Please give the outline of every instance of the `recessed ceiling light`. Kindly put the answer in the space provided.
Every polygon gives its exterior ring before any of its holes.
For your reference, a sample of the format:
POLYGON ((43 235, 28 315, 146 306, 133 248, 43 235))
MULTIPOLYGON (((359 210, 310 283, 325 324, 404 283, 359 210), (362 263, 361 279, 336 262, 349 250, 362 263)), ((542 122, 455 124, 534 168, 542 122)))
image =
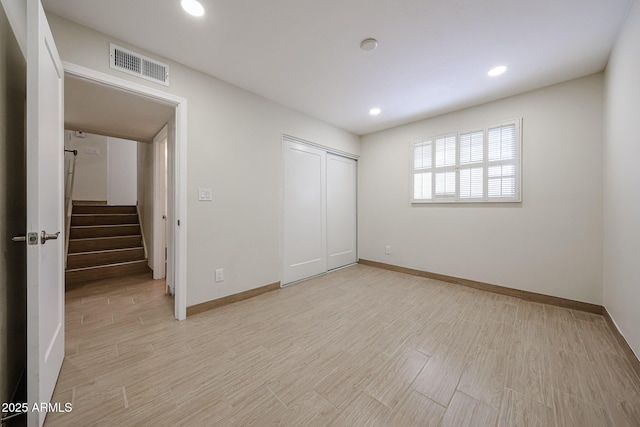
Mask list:
POLYGON ((181 5, 184 10, 191 15, 198 17, 203 16, 205 12, 204 8, 201 3, 197 0, 181 0, 181 5))
POLYGON ((366 38, 368 39, 363 40, 360 45, 361 49, 367 51, 371 51, 377 48, 378 43, 376 39, 370 38, 366 38))
POLYGON ((381 109, 379 108, 372 108, 371 110, 370 108, 369 114, 375 116, 375 115, 379 115, 381 113, 381 109))
POLYGON ((488 73, 489 76, 493 77, 498 76, 502 74, 507 71, 507 66, 503 65, 499 66, 497 66, 491 69, 488 73))

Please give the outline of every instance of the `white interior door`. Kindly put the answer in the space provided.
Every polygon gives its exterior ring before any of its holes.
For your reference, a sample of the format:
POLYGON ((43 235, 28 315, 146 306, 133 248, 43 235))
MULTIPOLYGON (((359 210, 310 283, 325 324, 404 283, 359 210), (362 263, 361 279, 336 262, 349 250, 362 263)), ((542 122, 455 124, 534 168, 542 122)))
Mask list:
MULTIPOLYGON (((27 393, 30 409, 34 403, 49 402, 53 392, 64 357, 64 273, 63 170, 64 131, 63 126, 63 69, 40 0, 28 0, 27 6, 27 233, 35 233, 36 239, 28 239, 27 254, 27 393), (39 241, 43 232, 55 236, 61 233, 55 240, 39 241)), ((28 425, 43 425, 46 412, 29 411, 28 416, 28 425)))
POLYGON ((328 269, 331 270, 357 262, 357 225, 356 220, 357 216, 356 183, 356 160, 328 153, 326 158, 327 166, 327 231, 328 269))
POLYGON ((285 140, 283 145, 284 155, 284 178, 283 259, 284 263, 282 284, 286 284, 309 277, 326 272, 327 268, 326 255, 326 209, 325 152, 315 148, 285 140))
MULTIPOLYGON (((165 272, 167 291, 170 295, 175 295, 176 267, 179 241, 175 226, 177 222, 176 201, 175 199, 177 194, 176 188, 177 164, 175 160, 177 158, 176 133, 176 123, 173 119, 168 124, 166 149, 167 147, 166 162, 166 194, 167 198, 166 211, 166 243, 167 250, 166 261, 166 268, 165 272)), ((179 294, 176 298, 176 318, 181 319, 179 310, 184 308, 186 317, 186 304, 181 308, 178 303, 179 294)))
POLYGON ((154 160, 154 172, 153 183, 154 193, 153 198, 154 202, 153 211, 153 277, 155 280, 165 278, 166 272, 166 229, 167 207, 167 191, 166 187, 167 177, 167 125, 154 138, 153 144, 154 160))

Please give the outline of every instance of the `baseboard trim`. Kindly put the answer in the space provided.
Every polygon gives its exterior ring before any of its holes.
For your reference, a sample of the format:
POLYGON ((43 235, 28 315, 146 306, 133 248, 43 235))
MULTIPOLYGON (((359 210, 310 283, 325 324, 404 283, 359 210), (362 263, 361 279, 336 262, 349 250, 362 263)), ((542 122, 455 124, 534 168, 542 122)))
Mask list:
POLYGON ((72 200, 72 204, 75 206, 94 205, 106 205, 109 203, 105 200, 72 200))
POLYGON ((639 380, 640 378, 640 361, 616 325, 607 309, 603 306, 603 316, 609 327, 613 332, 615 337, 622 349, 636 374, 639 380))
POLYGON ((515 297, 529 301, 557 306, 601 315, 604 315, 604 307, 598 305, 527 291, 466 279, 429 272, 372 261, 360 258, 359 263, 361 264, 422 277, 438 280, 498 294, 515 297))
POLYGON ((279 289, 281 286, 279 281, 271 284, 236 294, 191 306, 187 307, 187 317, 211 310, 223 306, 244 300, 269 292, 279 289))

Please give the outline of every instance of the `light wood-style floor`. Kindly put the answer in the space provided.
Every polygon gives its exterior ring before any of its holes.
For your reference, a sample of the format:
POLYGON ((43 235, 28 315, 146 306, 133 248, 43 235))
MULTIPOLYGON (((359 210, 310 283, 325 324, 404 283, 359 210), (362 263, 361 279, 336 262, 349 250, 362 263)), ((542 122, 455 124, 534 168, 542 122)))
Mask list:
POLYGON ((47 426, 175 426, 277 425, 360 426, 640 426, 640 383, 601 316, 543 305, 414 276, 359 265, 179 321, 173 320, 173 299, 164 295, 164 282, 138 278, 99 282, 67 293, 66 356, 53 401, 74 404, 72 413, 50 413, 45 421, 47 426))

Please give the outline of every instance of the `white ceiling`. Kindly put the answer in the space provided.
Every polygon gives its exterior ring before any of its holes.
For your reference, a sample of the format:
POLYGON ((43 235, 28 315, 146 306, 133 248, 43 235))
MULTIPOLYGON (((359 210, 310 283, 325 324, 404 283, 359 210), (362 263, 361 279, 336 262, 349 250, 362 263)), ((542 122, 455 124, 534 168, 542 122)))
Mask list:
POLYGON ((179 62, 261 95, 269 99, 360 135, 512 95, 603 70, 631 0, 254 0, 201 0, 207 12, 203 18, 193 18, 181 10, 178 0, 43 0, 48 11, 179 62), (498 78, 489 78, 486 72, 499 63, 509 65, 508 73, 498 78), (359 48, 360 41, 369 37, 377 38, 379 47, 367 53, 359 48), (367 112, 375 105, 383 110, 379 116, 371 117, 367 112))
POLYGON ((79 130, 95 134, 110 136, 144 142, 151 142, 153 138, 175 114, 175 108, 132 93, 108 87, 98 83, 67 75, 65 79, 65 129, 79 130))

